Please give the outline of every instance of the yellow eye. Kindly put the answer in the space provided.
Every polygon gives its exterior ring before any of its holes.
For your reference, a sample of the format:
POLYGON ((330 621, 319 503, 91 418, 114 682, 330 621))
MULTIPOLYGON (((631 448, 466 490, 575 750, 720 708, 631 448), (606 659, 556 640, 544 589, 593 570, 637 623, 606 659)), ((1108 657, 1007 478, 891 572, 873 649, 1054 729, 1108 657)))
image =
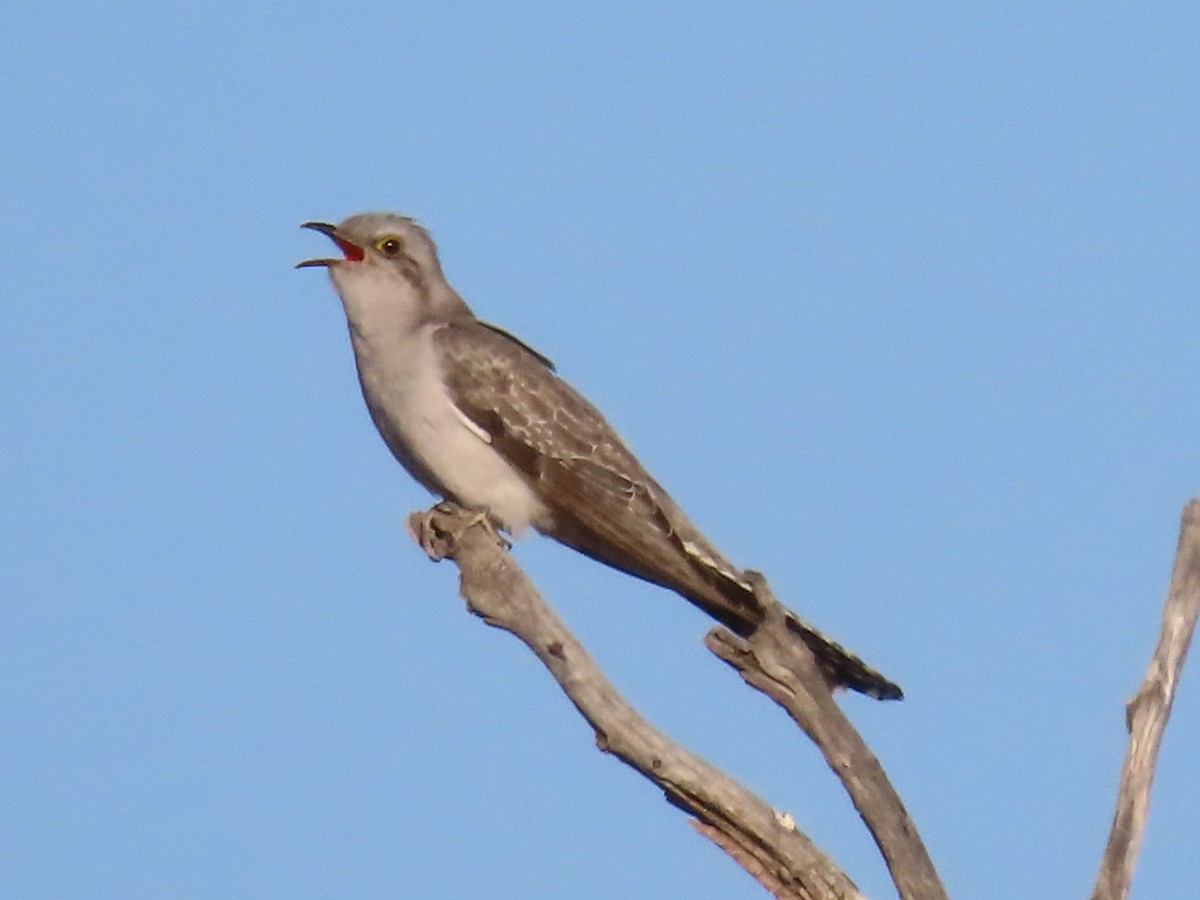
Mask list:
POLYGON ((393 258, 399 256, 403 248, 402 240, 395 236, 390 235, 377 239, 374 245, 379 252, 386 257, 393 258))

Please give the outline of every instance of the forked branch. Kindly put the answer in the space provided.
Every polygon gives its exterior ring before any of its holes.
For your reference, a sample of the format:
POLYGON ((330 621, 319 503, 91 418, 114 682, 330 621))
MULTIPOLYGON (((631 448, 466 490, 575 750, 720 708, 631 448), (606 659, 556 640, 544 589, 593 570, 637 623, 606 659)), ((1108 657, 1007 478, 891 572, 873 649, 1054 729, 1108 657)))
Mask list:
MULTIPOLYGON (((459 565, 461 590, 470 610, 492 625, 514 634, 536 654, 594 730, 599 748, 618 757, 662 789, 668 800, 691 816, 694 827, 723 849, 773 895, 782 900, 826 900, 861 897, 853 883, 792 821, 702 759, 666 738, 631 708, 537 592, 481 516, 445 504, 409 518, 410 529, 433 559, 452 558, 459 565)), ((783 610, 762 581, 757 588, 767 619, 748 640, 721 628, 712 629, 705 641, 711 650, 741 673, 746 681, 778 702, 820 748, 828 763, 842 781, 881 850, 902 900, 944 900, 946 893, 904 807, 876 759, 836 704, 813 656, 785 625, 783 610)), ((1111 832, 1092 900, 1126 900, 1144 829, 1157 755, 1200 610, 1200 500, 1194 500, 1184 509, 1180 538, 1159 640, 1143 683, 1126 708, 1130 738, 1111 832)))
MULTIPOLYGON (((471 528, 476 518, 444 506, 410 518, 410 528, 433 558, 451 557, 459 564, 462 592, 471 610, 491 624, 514 634, 535 652, 596 732, 599 748, 616 756, 662 788, 668 799, 695 818, 696 829, 714 841, 778 898, 858 897, 852 882, 782 815, 720 771, 668 739, 643 720, 618 693, 482 522, 471 528)), ((903 900, 942 900, 946 896, 914 827, 878 762, 836 704, 811 652, 785 624, 786 614, 761 577, 755 576, 760 600, 768 612, 765 623, 746 641, 719 627, 710 632, 707 646, 741 672, 746 681, 780 703, 818 745, 832 768, 843 781, 881 849, 903 900)))
POLYGON ((758 598, 766 612, 766 619, 749 639, 742 639, 723 628, 714 628, 705 640, 709 649, 740 672, 745 681, 777 702, 820 749, 828 764, 845 787, 886 862, 900 896, 906 900, 946 900, 947 895, 914 824, 876 757, 838 706, 811 653, 785 625, 786 612, 760 575, 750 572, 758 598))
POLYGON ((668 800, 693 818, 694 827, 717 844, 780 900, 853 900, 862 896, 847 875, 805 835, 798 830, 790 817, 780 813, 717 768, 665 737, 645 720, 620 696, 593 660, 544 600, 495 536, 477 516, 442 505, 427 513, 414 513, 409 520, 410 529, 432 558, 452 557, 460 569, 460 588, 470 610, 489 624, 514 634, 535 653, 595 731, 598 748, 617 757, 661 788, 668 800))

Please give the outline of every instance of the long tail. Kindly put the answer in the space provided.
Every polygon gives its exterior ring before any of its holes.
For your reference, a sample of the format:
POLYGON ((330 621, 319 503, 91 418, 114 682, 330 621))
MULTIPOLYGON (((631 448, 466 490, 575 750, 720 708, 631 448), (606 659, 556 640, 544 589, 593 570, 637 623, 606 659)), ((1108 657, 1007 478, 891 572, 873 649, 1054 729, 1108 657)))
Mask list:
MULTIPOLYGON (((764 618, 763 606, 742 573, 724 559, 681 515, 677 514, 674 531, 668 536, 651 532, 639 542, 627 541, 621 546, 623 554, 614 553, 615 542, 611 536, 606 540, 597 540, 595 532, 582 528, 564 517, 554 535, 557 540, 595 559, 634 576, 671 589, 741 636, 746 637, 753 633, 764 618), (678 533, 685 527, 689 529, 686 541, 678 533)), ((812 650, 831 685, 846 687, 879 700, 900 700, 904 695, 900 687, 853 653, 789 610, 787 625, 812 650)))
MULTIPOLYGON (((786 621, 789 630, 801 638, 813 653, 830 684, 846 687, 879 700, 900 700, 905 696, 900 686, 789 609, 786 621)), ((765 617, 761 604, 751 587, 744 582, 725 579, 690 579, 687 584, 666 584, 725 625, 744 637, 751 635, 765 617)))
POLYGON ((800 637, 814 654, 830 682, 842 685, 879 700, 901 700, 904 696, 901 687, 887 678, 856 655, 852 653, 789 611, 787 626, 800 637))
MULTIPOLYGON (((722 556, 650 476, 642 473, 639 490, 630 489, 630 493, 592 492, 573 505, 560 505, 549 533, 554 539, 595 559, 634 576, 671 589, 744 638, 753 633, 765 617, 764 607, 744 573, 722 556)), ((844 686, 880 700, 902 699, 902 688, 789 610, 788 626, 814 652, 830 684, 844 686)), ((565 479, 561 467, 547 469, 565 479)), ((638 466, 632 456, 626 465, 638 466)), ((556 496, 548 490, 544 496, 556 496)))

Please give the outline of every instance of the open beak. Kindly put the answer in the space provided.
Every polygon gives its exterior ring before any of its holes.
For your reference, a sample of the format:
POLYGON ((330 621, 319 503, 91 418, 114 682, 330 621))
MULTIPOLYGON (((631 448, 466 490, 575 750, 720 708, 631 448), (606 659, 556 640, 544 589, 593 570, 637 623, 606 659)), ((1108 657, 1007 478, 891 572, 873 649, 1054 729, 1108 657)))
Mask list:
POLYGON ((336 243, 343 254, 343 258, 321 258, 305 260, 296 264, 295 268, 316 267, 327 267, 347 262, 356 262, 361 261, 366 257, 363 248, 341 236, 336 226, 322 222, 306 222, 301 227, 319 232, 327 236, 336 243))

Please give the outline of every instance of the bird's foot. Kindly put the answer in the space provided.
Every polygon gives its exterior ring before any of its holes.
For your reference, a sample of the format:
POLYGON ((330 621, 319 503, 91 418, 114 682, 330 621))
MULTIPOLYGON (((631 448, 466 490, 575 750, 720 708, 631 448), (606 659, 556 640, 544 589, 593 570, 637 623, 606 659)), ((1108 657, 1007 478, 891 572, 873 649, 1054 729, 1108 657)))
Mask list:
POLYGON ((442 501, 428 511, 412 514, 406 523, 410 534, 432 561, 439 561, 453 555, 459 542, 470 528, 480 524, 505 550, 511 549, 511 544, 500 532, 496 523, 486 509, 467 508, 448 501, 442 501))
POLYGON ((458 527, 454 530, 452 539, 456 542, 472 527, 479 524, 506 551, 512 549, 512 543, 500 532, 500 527, 488 509, 481 507, 464 507, 444 501, 437 505, 454 514, 462 519, 458 527))

